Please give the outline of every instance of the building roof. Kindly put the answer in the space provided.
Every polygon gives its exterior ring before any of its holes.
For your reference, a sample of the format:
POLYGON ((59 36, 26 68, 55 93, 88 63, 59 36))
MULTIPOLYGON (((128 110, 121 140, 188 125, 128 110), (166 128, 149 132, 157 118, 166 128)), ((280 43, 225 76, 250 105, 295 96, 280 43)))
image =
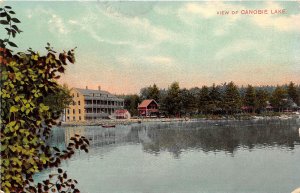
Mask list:
POLYGON ((118 114, 127 113, 129 111, 125 109, 119 109, 114 111, 116 112, 114 113, 118 114))
POLYGON ((151 104, 150 103, 154 101, 157 105, 158 105, 156 101, 153 99, 149 99, 142 101, 142 103, 137 106, 140 107, 149 107, 147 106, 151 104))
POLYGON ((100 90, 85 89, 77 88, 73 88, 85 96, 93 96, 94 93, 95 97, 100 97, 100 96, 112 98, 119 98, 114 95, 106 91, 100 90))

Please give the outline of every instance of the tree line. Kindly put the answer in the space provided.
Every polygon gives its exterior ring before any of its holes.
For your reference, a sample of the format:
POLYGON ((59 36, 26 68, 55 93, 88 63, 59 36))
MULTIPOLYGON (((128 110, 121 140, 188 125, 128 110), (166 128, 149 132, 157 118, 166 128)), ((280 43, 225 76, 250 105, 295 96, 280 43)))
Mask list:
POLYGON ((180 87, 178 82, 174 82, 166 89, 158 88, 157 84, 142 88, 139 94, 127 95, 121 96, 124 98, 125 108, 133 115, 138 115, 137 107, 144 99, 153 99, 157 101, 159 105, 160 113, 167 116, 181 116, 202 114, 203 115, 230 115, 243 112, 250 113, 255 113, 259 114, 266 111, 282 112, 288 110, 296 110, 300 105, 300 85, 290 82, 289 84, 273 86, 255 86, 249 85, 245 87, 243 86, 238 86, 233 82, 225 83, 217 85, 213 84, 210 86, 194 87, 190 89, 180 87))

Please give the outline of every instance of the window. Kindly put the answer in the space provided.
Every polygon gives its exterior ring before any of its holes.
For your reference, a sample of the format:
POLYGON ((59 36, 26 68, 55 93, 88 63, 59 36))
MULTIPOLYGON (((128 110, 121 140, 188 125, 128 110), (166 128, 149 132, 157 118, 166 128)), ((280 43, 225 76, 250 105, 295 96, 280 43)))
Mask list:
POLYGON ((80 105, 80 101, 78 101, 78 105, 80 105))
POLYGON ((75 109, 73 109, 73 114, 75 114, 75 109))
POLYGON ((79 120, 81 120, 81 116, 79 116, 79 120))
POLYGON ((79 97, 79 93, 77 93, 77 97, 79 97))
POLYGON ((79 114, 81 114, 81 109, 77 110, 79 111, 79 114))
POLYGON ((73 120, 75 121, 75 116, 73 116, 73 120))
POLYGON ((73 92, 72 97, 74 97, 74 93, 73 92))
POLYGON ((67 118, 68 122, 70 119, 70 117, 68 115, 67 118))
POLYGON ((73 101, 73 105, 76 105, 76 103, 77 102, 73 101))
POLYGON ((70 114, 70 110, 68 108, 67 110, 67 114, 70 114))

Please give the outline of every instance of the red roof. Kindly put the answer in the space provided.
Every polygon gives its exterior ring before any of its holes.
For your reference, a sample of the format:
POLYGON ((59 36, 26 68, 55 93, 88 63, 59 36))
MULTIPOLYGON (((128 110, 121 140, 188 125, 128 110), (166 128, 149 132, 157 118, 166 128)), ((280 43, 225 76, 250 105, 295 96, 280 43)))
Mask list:
POLYGON ((117 114, 125 113, 129 112, 125 109, 119 109, 114 112, 117 114))
POLYGON ((140 107, 148 107, 148 104, 149 106, 152 101, 153 101, 158 105, 156 101, 153 99, 148 99, 143 101, 142 102, 142 103, 137 106, 140 107))

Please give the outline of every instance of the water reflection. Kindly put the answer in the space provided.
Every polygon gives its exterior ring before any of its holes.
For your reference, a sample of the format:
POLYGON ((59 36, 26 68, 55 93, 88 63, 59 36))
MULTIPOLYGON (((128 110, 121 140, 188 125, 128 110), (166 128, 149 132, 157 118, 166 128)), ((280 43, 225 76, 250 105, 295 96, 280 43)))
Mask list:
POLYGON ((167 151, 172 153, 175 157, 179 157, 182 152, 188 150, 198 150, 206 152, 216 152, 223 151, 233 154, 237 149, 242 148, 250 150, 254 148, 264 148, 281 147, 290 150, 294 149, 295 145, 300 145, 300 140, 298 130, 300 124, 298 120, 288 120, 284 121, 268 120, 263 120, 259 121, 244 121, 240 122, 236 121, 218 121, 188 122, 166 123, 156 123, 138 124, 127 126, 118 126, 114 128, 90 127, 92 126, 67 128, 55 128, 50 142, 62 148, 68 143, 71 136, 78 134, 86 136, 90 141, 91 145, 91 149, 99 148, 110 149, 114 146, 118 146, 124 144, 136 143, 141 144, 144 151, 149 153, 158 154, 162 151, 167 151))

